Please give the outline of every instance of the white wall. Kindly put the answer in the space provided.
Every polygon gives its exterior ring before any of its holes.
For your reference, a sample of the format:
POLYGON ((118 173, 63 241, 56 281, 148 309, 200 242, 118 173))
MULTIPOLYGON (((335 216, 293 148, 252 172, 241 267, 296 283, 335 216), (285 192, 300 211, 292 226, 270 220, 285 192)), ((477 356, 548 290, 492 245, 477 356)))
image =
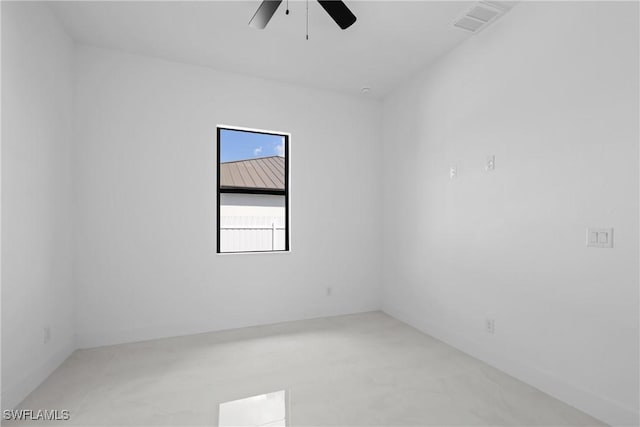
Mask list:
POLYGON ((279 217, 283 225, 285 214, 285 196, 281 195, 247 194, 237 193, 222 193, 220 198, 221 210, 221 217, 226 216, 258 216, 279 217))
POLYGON ((73 45, 47 7, 38 3, 20 3, 2 2, 2 9, 2 319, 2 406, 9 409, 19 402, 71 353, 74 347, 74 328, 71 247, 71 200, 70 151, 72 131, 72 63, 73 45), (51 340, 45 346, 43 329, 47 324, 51 329, 51 340))
POLYGON ((375 309, 381 307, 380 278, 384 268, 384 308, 387 312, 453 344, 610 423, 638 423, 638 5, 633 3, 524 3, 386 99, 383 140, 379 134, 380 108, 375 102, 90 47, 79 47, 74 61, 75 85, 72 91, 72 44, 40 3, 2 4, 2 364, 3 408, 15 405, 74 349, 72 257, 75 261, 76 326, 82 347, 375 309), (292 250, 291 254, 215 255, 215 126, 219 124, 291 132, 292 250), (585 226, 612 226, 616 229, 614 250, 585 248, 585 226), (72 172, 74 176, 74 209, 70 209, 70 156, 72 92, 76 100, 72 172), (482 169, 487 155, 496 154, 497 170, 489 174, 482 169), (484 318, 496 318, 496 334, 483 331, 484 318), (42 327, 52 325, 52 342, 42 345, 42 327), (456 181, 448 179, 448 167, 454 164, 460 169, 456 181), (74 238, 73 258, 69 253, 70 238, 74 238), (379 231, 384 218, 384 241, 379 231))
POLYGON ((380 104, 373 101, 213 71, 208 69, 79 45, 76 58, 76 124, 74 170, 76 181, 76 245, 77 325, 79 345, 84 347, 282 321, 379 309, 381 277, 380 146, 380 104), (216 255, 216 181, 215 136, 217 124, 291 132, 291 254, 216 255), (325 296, 328 285, 333 288, 332 297, 325 296))
POLYGON ((485 31, 477 35, 388 98, 384 106, 385 246, 384 311, 456 346, 610 423, 638 423, 638 233, 638 137, 638 4, 598 2, 523 2, 485 31), (585 247, 586 226, 615 227, 615 249, 597 249, 585 247), (487 155, 496 155, 496 171, 483 170, 487 155), (484 332, 484 318, 495 318, 495 335, 484 332), (449 165, 458 165, 458 178, 449 179, 449 165))
POLYGON ((285 196, 281 195, 226 193, 221 193, 220 198, 220 252, 243 252, 281 250, 286 250, 286 221, 285 196))

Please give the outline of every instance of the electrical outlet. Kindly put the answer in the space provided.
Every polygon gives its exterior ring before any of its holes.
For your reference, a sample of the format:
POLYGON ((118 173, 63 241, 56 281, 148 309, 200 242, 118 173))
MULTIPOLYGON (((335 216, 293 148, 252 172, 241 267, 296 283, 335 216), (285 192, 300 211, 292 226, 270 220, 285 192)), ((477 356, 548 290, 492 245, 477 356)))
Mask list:
POLYGON ((332 289, 331 287, 327 287, 326 290, 326 296, 331 296, 332 294, 332 289))
POLYGON ((44 344, 47 344, 51 339, 51 329, 49 326, 45 326, 43 331, 44 335, 44 344))
POLYGON ((487 170, 485 171, 491 171, 495 170, 495 155, 491 155, 487 157, 485 169, 487 170))
POLYGON ((613 248, 613 228, 598 228, 589 227, 587 230, 587 247, 606 248, 613 248))
POLYGON ((494 334, 495 332, 495 320, 491 318, 486 318, 485 321, 485 329, 487 333, 494 334))

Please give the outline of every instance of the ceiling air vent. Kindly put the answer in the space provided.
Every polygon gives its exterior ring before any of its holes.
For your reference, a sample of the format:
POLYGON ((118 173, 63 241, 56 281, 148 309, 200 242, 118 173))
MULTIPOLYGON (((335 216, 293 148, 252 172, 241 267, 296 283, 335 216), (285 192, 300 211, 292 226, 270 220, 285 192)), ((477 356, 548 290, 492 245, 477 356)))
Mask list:
POLYGON ((507 8, 497 3, 486 1, 480 1, 473 6, 454 22, 454 26, 473 33, 478 32, 507 11, 507 8))

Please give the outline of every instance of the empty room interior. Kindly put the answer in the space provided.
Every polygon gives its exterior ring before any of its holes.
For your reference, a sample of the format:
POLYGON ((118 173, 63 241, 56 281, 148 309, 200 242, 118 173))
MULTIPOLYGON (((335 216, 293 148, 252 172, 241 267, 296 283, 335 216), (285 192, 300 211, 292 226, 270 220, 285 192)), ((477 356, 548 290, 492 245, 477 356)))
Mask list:
POLYGON ((477 1, 245 0, 237 1, 1 1, 1 423, 9 426, 639 426, 640 391, 640 3, 636 1, 477 1))

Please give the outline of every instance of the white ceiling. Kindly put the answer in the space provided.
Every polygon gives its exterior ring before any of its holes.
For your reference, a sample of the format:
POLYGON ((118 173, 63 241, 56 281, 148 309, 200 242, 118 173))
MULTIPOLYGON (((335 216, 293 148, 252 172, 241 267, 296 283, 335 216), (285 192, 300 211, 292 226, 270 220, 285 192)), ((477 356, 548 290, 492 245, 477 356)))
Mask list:
POLYGON ((359 20, 350 28, 342 32, 316 1, 309 1, 309 41, 305 40, 306 2, 290 0, 290 14, 285 16, 286 0, 282 4, 265 30, 254 30, 247 25, 261 0, 248 1, 108 2, 52 2, 52 7, 72 36, 79 42, 260 77, 309 86, 357 94, 365 85, 372 88, 369 96, 382 97, 399 83, 466 39, 470 34, 451 25, 474 2, 446 1, 345 1, 359 20))

